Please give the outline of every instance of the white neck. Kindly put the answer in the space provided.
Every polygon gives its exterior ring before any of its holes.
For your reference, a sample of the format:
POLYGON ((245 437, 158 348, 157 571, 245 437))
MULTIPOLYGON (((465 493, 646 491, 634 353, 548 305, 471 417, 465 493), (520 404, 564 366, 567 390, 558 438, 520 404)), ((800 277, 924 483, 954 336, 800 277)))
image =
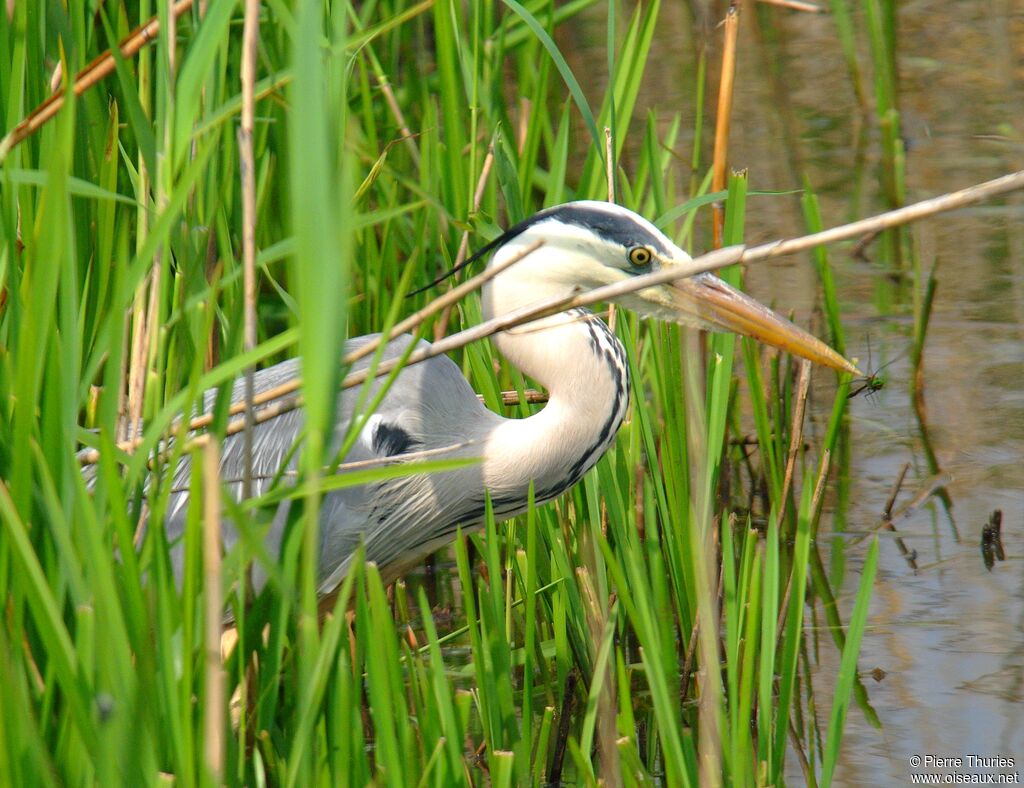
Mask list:
MULTIPOLYGON (((628 402, 628 369, 622 345, 599 319, 583 310, 572 310, 494 336, 494 343, 511 364, 549 391, 549 402, 540 412, 528 418, 505 421, 490 434, 484 453, 484 476, 498 512, 502 498, 520 497, 523 502, 530 481, 534 481, 537 501, 553 497, 578 480, 606 450, 622 422, 628 402)), ((483 318, 488 319, 570 292, 573 285, 537 278, 538 271, 525 260, 504 271, 483 289, 483 318)), ((495 263, 505 254, 516 254, 518 245, 512 241, 495 255, 495 263)))

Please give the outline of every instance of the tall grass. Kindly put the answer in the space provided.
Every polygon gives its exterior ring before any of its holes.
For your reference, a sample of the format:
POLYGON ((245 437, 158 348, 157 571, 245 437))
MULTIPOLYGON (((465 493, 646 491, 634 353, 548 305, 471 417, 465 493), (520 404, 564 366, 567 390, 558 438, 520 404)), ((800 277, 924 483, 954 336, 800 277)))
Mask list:
MULTIPOLYGON (((821 512, 815 481, 828 475, 846 398, 841 384, 822 455, 796 450, 796 484, 783 484, 793 433, 796 365, 727 336, 706 339, 619 313, 617 327, 635 374, 631 413, 612 450, 574 491, 509 523, 488 518, 482 535, 459 534, 453 551, 391 586, 358 559, 323 619, 314 592, 319 497, 322 491, 344 337, 382 329, 430 296, 401 299, 455 259, 464 230, 478 243, 545 204, 607 194, 602 128, 609 127, 621 201, 685 234, 705 198, 672 170, 683 116, 642 123, 638 96, 660 8, 656 1, 628 10, 608 3, 609 89, 593 108, 559 42, 558 25, 595 2, 547 3, 268 2, 261 9, 253 135, 259 331, 255 348, 245 349, 241 238, 244 233, 238 145, 242 3, 218 0, 173 19, 166 2, 16 4, 0 28, 0 123, 8 130, 48 95, 51 73, 73 74, 155 12, 164 34, 134 60, 117 59, 115 75, 77 99, 64 78, 65 106, 53 121, 9 151, 0 170, 0 589, 0 775, 12 784, 175 783, 456 785, 605 780, 627 784, 779 784, 795 747, 808 780, 830 777, 840 745, 875 552, 870 552, 819 767, 813 734, 791 735, 813 712, 804 623, 816 552, 812 542, 821 512), (218 644, 206 634, 211 578, 202 572, 205 488, 196 473, 184 541, 185 571, 176 583, 165 534, 152 526, 134 549, 140 516, 161 523, 173 484, 148 466, 172 426, 209 386, 220 386, 209 440, 225 433, 229 385, 246 367, 301 354, 306 414, 300 484, 226 507, 224 514, 242 525, 239 544, 224 556, 219 582, 238 626, 238 642, 224 663, 226 692, 218 688, 218 644), (296 504, 280 563, 268 561, 260 536, 283 493, 296 504), (116 448, 133 410, 146 424, 134 453, 116 448), (736 440, 749 410, 760 444, 753 459, 736 440), (88 486, 75 453, 83 443, 100 451, 88 486), (267 570, 267 589, 254 597, 245 578, 254 563, 267 570), (744 367, 750 399, 739 394, 733 367, 744 367), (481 182, 490 148, 495 166, 481 182), (751 505, 747 487, 766 490, 751 505)), ((491 408, 502 409, 500 391, 527 385, 481 342, 457 359, 491 408)), ((733 177, 726 200, 725 242, 742 241, 747 180, 733 177)), ((480 305, 470 297, 450 319, 457 325, 479 321, 480 305)), ((825 298, 832 340, 841 341, 836 299, 825 298)), ((833 604, 828 622, 840 640, 843 627, 833 604)))

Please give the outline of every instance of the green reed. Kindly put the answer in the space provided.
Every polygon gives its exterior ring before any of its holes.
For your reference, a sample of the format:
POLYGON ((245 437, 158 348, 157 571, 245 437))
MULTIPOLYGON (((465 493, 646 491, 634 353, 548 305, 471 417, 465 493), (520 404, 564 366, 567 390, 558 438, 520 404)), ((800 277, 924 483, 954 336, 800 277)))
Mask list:
MULTIPOLYGON (((799 451, 795 489, 783 494, 796 365, 729 336, 706 337, 618 312, 616 325, 633 369, 632 411, 613 448, 575 490, 506 524, 488 516, 482 534, 463 534, 424 571, 385 587, 376 568, 356 561, 328 615, 318 621, 314 589, 318 502, 330 485, 372 481, 387 469, 333 479, 323 437, 333 422, 343 337, 379 330, 430 297, 400 298, 454 261, 464 230, 478 247, 504 224, 554 202, 607 195, 603 127, 610 126, 619 197, 692 246, 708 200, 726 198, 726 242, 742 243, 748 179, 734 176, 727 195, 707 196, 707 180, 674 171, 675 160, 700 161, 699 151, 678 153, 685 115, 661 119, 639 99, 660 10, 657 1, 627 11, 610 2, 606 62, 614 66, 607 89, 593 108, 554 29, 595 2, 482 4, 393 2, 263 4, 254 138, 259 335, 255 349, 243 350, 239 156, 236 137, 242 4, 221 0, 179 18, 173 50, 164 36, 78 100, 5 156, 0 173, 0 560, 0 774, 13 784, 271 784, 506 785, 616 777, 626 784, 778 784, 791 757, 789 728, 814 706, 805 636, 820 510, 810 496, 824 458, 799 451), (238 645, 223 665, 229 704, 212 708, 220 647, 204 636, 208 583, 202 573, 205 487, 196 473, 183 549, 189 560, 178 586, 162 528, 150 527, 138 551, 132 547, 143 503, 152 524, 162 521, 173 483, 148 467, 172 426, 210 386, 220 388, 210 434, 225 434, 229 386, 250 364, 266 365, 300 353, 307 415, 300 479, 224 512, 242 526, 239 544, 224 557, 220 583, 238 625, 238 645), (146 427, 132 455, 116 448, 130 375, 138 381, 146 427), (293 515, 279 562, 266 556, 261 531, 283 496, 293 497, 293 515), (81 444, 100 450, 89 489, 75 455, 81 444), (244 579, 253 563, 267 569, 267 588, 253 599, 244 579), (759 456, 746 460, 736 442, 752 419, 759 456), (491 144, 496 164, 473 204, 491 144), (768 492, 751 508, 745 486, 756 483, 768 492)), ((54 65, 73 74, 153 12, 170 25, 166 3, 96 4, 73 0, 55 11, 20 2, 0 22, 0 119, 7 130, 47 96, 54 65)), ((826 783, 838 753, 873 565, 871 552, 845 644, 821 773, 826 783)), ((456 359, 490 407, 501 410, 500 391, 527 387, 519 373, 496 370, 494 349, 478 342, 456 359)), ((470 297, 448 317, 448 330, 480 320, 479 302, 470 297)), ((825 298, 833 342, 841 336, 837 300, 825 298)), ((833 419, 841 420, 845 389, 840 381, 833 419)), ((523 404, 505 411, 522 417, 538 407, 523 404)), ((830 624, 841 637, 842 621, 833 605, 830 624)), ((693 90, 704 101, 703 66, 693 90)))

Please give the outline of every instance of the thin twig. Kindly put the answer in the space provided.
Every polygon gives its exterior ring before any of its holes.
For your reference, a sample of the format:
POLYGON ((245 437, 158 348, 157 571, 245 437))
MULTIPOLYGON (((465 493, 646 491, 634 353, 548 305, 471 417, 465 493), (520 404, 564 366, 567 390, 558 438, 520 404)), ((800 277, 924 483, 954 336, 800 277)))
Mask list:
POLYGON ((885 520, 892 520, 892 510, 904 482, 906 476, 911 466, 911 462, 905 462, 900 472, 883 510, 882 517, 885 520))
MULTIPOLYGON (((511 406, 521 404, 541 404, 546 403, 549 399, 548 394, 531 388, 532 389, 525 389, 521 398, 519 392, 515 390, 501 391, 502 405, 511 406)), ((482 402, 484 401, 483 395, 478 395, 478 399, 482 402)))
POLYGON ((830 466, 831 454, 830 450, 825 449, 822 456, 822 462, 819 474, 812 497, 811 508, 811 517, 814 518, 819 510, 824 492, 830 466))
POLYGON ((615 174, 614 152, 612 130, 610 127, 604 127, 606 155, 607 202, 614 203, 616 199, 615 182, 614 172, 615 174))
MULTIPOLYGON (((810 786, 816 786, 816 781, 815 774, 809 763, 806 753, 804 752, 803 743, 793 723, 792 719, 789 720, 788 731, 791 743, 797 755, 803 775, 804 775, 805 785, 810 786)), ((763 2, 775 1, 773 0, 760 0, 763 2)))
POLYGON ((573 717, 573 709, 575 698, 575 691, 578 680, 578 674, 574 671, 568 674, 564 691, 562 705, 559 711, 559 720, 556 737, 549 769, 548 770, 548 784, 552 786, 560 786, 562 773, 568 738, 573 717))
POLYGON ((699 617, 694 620, 681 673, 680 690, 680 704, 685 703, 688 695, 690 678, 694 663, 697 640, 699 635, 699 628, 700 620, 699 617))
POLYGON ((851 546, 859 544, 878 531, 883 530, 896 531, 894 524, 908 518, 938 490, 948 485, 952 478, 947 472, 941 472, 930 477, 923 482, 912 500, 892 514, 891 518, 880 520, 865 533, 850 540, 849 545, 851 546))
POLYGON ((386 76, 382 74, 378 76, 378 85, 392 114, 395 118, 404 141, 409 151, 415 170, 419 170, 420 160, 420 154, 414 140, 415 135, 410 131, 396 97, 386 76))
POLYGON ((878 232, 927 217, 965 207, 1024 187, 1024 169, 991 180, 864 219, 801 237, 767 243, 747 249, 742 259, 744 263, 800 252, 822 245, 859 237, 867 233, 878 232))
MULTIPOLYGON (((947 485, 950 479, 949 474, 942 473, 936 474, 925 481, 918 493, 908 504, 893 515, 891 509, 903 481, 903 477, 909 467, 908 462, 902 471, 898 482, 882 516, 882 520, 871 529, 870 534, 880 530, 888 530, 895 534, 897 530, 894 523, 908 517, 933 494, 947 485)), ((910 549, 903 538, 896 534, 894 541, 901 555, 914 573, 918 572, 917 555, 916 550, 910 549)), ((857 544, 866 537, 862 537, 851 541, 851 545, 857 544)))

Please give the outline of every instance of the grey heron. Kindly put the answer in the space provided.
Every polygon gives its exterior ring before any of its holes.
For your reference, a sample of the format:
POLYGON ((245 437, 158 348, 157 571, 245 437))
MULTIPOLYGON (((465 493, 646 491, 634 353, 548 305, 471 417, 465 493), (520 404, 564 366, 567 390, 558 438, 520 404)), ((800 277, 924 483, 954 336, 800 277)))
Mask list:
MULTIPOLYGON (((525 511, 531 482, 537 503, 550 501, 579 481, 610 446, 626 414, 630 384, 625 349, 601 319, 585 310, 572 310, 494 336, 494 344, 509 362, 548 391, 549 401, 538 413, 522 419, 507 419, 485 408, 454 361, 442 356, 402 369, 373 414, 365 415, 356 442, 344 461, 397 461, 411 453, 437 449, 449 457, 478 457, 479 462, 457 470, 416 474, 326 493, 320 510, 319 591, 328 594, 341 581, 360 542, 365 545, 365 556, 392 579, 453 538, 459 527, 469 530, 481 525, 488 495, 497 517, 506 518, 525 511)), ((553 297, 602 286, 691 258, 648 220, 612 203, 580 201, 547 208, 503 233, 474 256, 490 253, 493 266, 542 239, 545 245, 492 278, 482 290, 483 315, 489 319, 553 297)), ((839 370, 857 371, 848 361, 819 340, 709 273, 621 297, 621 305, 645 316, 742 334, 839 370)), ((253 427, 253 494, 261 494, 280 471, 299 467, 293 447, 303 431, 303 412, 295 410, 253 427)), ((186 455, 175 470, 166 523, 168 540, 178 539, 184 528, 191 460, 186 455)), ((243 435, 229 436, 223 443, 221 473, 226 485, 239 497, 245 460, 243 435)), ((299 360, 292 359, 255 373, 255 393, 266 391, 300 374, 299 360)), ((355 414, 357 391, 339 393, 334 445, 336 452, 355 414)), ((270 556, 278 555, 291 504, 287 499, 277 507, 265 539, 270 556)), ((399 357, 413 339, 407 335, 388 343, 383 357, 399 357)), ((228 525, 223 533, 226 549, 237 540, 236 527, 228 525)), ((235 402, 245 395, 241 380, 232 390, 235 402)), ((349 340, 349 350, 368 342, 369 336, 349 340)), ((266 581, 263 569, 253 569, 257 587, 266 581)), ((211 406, 215 392, 206 392, 206 408, 211 406)), ((173 553, 179 573, 182 550, 173 553)))

